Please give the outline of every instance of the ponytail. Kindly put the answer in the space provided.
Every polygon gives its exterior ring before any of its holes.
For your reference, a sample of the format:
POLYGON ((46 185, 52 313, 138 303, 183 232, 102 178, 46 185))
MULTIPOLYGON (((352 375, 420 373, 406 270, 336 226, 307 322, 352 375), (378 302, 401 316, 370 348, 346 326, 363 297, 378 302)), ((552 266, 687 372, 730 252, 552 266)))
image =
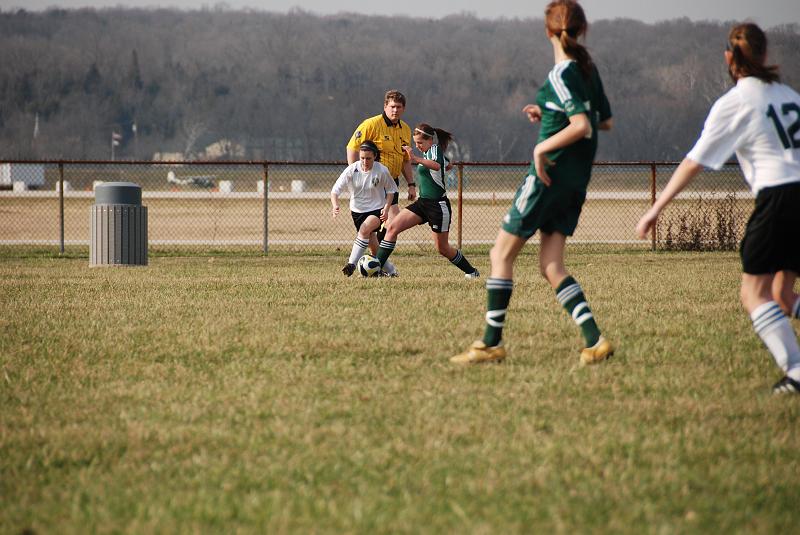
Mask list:
POLYGON ((558 37, 564 51, 568 56, 576 61, 584 78, 588 79, 591 75, 593 68, 593 61, 587 49, 577 41, 579 37, 588 31, 588 24, 582 7, 574 0, 553 0, 547 7, 545 11, 545 22, 549 35, 554 35, 558 37))
POLYGON ((770 83, 779 81, 778 65, 766 65, 767 45, 767 39, 765 33, 754 23, 745 23, 736 26, 730 31, 727 46, 732 55, 730 70, 731 75, 734 79, 751 76, 759 79, 766 83, 770 83))
POLYGON ((439 128, 435 128, 438 144, 440 148, 442 153, 446 152, 449 142, 452 140, 453 136, 450 132, 439 128))
POLYGON ((560 34, 560 42, 565 53, 576 61, 584 78, 588 79, 591 77, 593 62, 588 50, 578 42, 576 38, 570 35, 568 31, 562 31, 560 34))
POLYGON ((449 132, 440 128, 435 128, 426 123, 421 123, 414 127, 415 133, 418 133, 428 138, 432 138, 436 136, 438 144, 442 153, 444 153, 454 136, 449 132))

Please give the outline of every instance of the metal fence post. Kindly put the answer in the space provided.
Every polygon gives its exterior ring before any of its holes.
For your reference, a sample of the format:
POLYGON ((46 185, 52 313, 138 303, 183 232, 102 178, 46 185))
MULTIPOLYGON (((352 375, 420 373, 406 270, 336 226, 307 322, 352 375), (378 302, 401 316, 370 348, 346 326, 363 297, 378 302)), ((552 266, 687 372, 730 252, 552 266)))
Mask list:
MULTIPOLYGON (((651 179, 650 184, 651 188, 651 206, 655 205, 656 199, 656 164, 651 162, 651 179)), ((651 244, 652 251, 656 251, 657 239, 657 220, 651 231, 651 235, 652 245, 651 244)))
POLYGON ((268 165, 265 161, 263 164, 263 251, 265 255, 268 253, 268 179, 268 165))
POLYGON ((459 162, 457 172, 458 182, 457 189, 458 193, 457 206, 458 219, 457 230, 457 247, 460 251, 462 247, 462 233, 463 211, 463 164, 459 162))
POLYGON ((64 166, 63 162, 58 162, 59 182, 59 220, 60 242, 60 254, 64 254, 65 250, 65 232, 64 209, 64 166))

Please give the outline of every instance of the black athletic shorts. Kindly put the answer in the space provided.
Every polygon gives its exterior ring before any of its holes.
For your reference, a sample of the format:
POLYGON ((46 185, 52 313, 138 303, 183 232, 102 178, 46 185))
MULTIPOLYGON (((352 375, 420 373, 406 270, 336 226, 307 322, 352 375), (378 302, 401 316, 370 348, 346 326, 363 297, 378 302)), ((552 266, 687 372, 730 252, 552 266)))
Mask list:
POLYGON ((405 207, 423 220, 420 224, 428 223, 433 231, 437 233, 449 232, 451 220, 451 207, 449 199, 446 196, 439 199, 418 198, 415 202, 405 207))
POLYGON ((394 180, 398 187, 398 192, 395 192, 393 196, 392 205, 398 205, 399 203, 399 178, 395 178, 394 180))
POLYGON ((770 274, 785 270, 790 270, 800 274, 800 182, 762 189, 756 196, 755 208, 748 221, 740 251, 744 273, 753 275, 770 274))
POLYGON ((356 229, 358 231, 363 223, 369 216, 373 215, 380 219, 381 210, 379 209, 373 211, 361 213, 351 211, 351 215, 356 229))

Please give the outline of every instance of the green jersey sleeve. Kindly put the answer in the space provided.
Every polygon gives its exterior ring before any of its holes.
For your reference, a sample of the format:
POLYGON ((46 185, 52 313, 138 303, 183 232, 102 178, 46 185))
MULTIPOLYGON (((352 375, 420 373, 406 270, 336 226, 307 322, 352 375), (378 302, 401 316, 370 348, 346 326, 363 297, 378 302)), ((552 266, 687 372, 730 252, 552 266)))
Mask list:
POLYGON ((561 106, 568 117, 582 113, 588 114, 587 104, 589 100, 587 89, 576 62, 566 63, 565 68, 559 69, 557 68, 550 72, 550 81, 560 102, 561 106))

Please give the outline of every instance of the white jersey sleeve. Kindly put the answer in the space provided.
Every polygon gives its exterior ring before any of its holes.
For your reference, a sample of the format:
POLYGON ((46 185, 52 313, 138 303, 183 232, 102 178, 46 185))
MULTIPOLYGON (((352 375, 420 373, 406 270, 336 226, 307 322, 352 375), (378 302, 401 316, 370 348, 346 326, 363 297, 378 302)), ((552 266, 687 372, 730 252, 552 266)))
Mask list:
POLYGON ((706 120, 700 137, 691 151, 687 154, 688 158, 704 166, 718 170, 731 158, 742 142, 747 130, 746 125, 742 123, 747 119, 747 112, 736 91, 730 91, 717 100, 712 107, 706 120))
POLYGON ((355 163, 345 168, 336 181, 331 191, 332 194, 341 195, 344 191, 348 189, 348 184, 352 179, 353 171, 355 163))

